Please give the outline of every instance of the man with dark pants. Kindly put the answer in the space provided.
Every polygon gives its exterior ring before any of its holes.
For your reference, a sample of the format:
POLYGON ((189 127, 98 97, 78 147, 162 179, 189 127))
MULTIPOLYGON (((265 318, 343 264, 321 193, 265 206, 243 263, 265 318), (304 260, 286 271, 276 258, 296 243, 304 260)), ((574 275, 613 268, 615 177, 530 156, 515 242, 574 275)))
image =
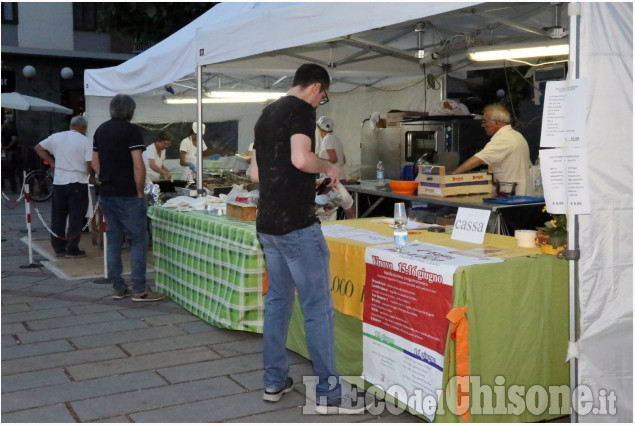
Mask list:
POLYGON ((145 167, 142 156, 145 147, 140 129, 136 126, 130 123, 136 107, 134 100, 130 96, 118 94, 110 102, 110 119, 99 126, 94 135, 92 162, 100 182, 100 207, 106 222, 108 277, 113 286, 113 299, 121 299, 131 295, 133 301, 144 302, 162 300, 164 296, 150 290, 146 284, 146 255, 147 243, 146 220, 146 203, 144 197, 145 167), (131 239, 131 257, 132 291, 129 290, 122 277, 122 264, 121 253, 124 228, 131 239))
POLYGON ((330 288, 329 251, 315 212, 315 179, 317 173, 323 173, 332 179, 330 186, 336 186, 339 178, 339 168, 315 154, 316 107, 327 102, 330 79, 326 69, 314 64, 304 64, 296 72, 292 87, 286 95, 265 108, 255 126, 255 139, 250 171, 252 181, 260 183, 259 209, 256 222, 258 237, 263 247, 269 279, 269 284, 265 302, 265 312, 263 338, 263 353, 265 390, 263 396, 264 401, 278 402, 284 394, 293 390, 293 381, 289 376, 289 366, 286 350, 286 338, 296 290, 305 319, 306 340, 315 374, 318 378, 316 389, 316 412, 324 414, 336 413, 347 414, 363 413, 366 404, 348 394, 343 397, 335 362, 334 309, 330 288))
POLYGON ((92 153, 92 142, 86 137, 87 121, 83 116, 76 116, 71 119, 70 130, 53 134, 36 145, 34 149, 38 156, 49 163, 54 171, 51 230, 56 234, 51 236, 51 243, 57 257, 65 256, 69 258, 80 258, 85 256, 85 251, 79 249, 81 233, 88 206, 88 185, 89 175, 92 171, 91 167, 92 153))

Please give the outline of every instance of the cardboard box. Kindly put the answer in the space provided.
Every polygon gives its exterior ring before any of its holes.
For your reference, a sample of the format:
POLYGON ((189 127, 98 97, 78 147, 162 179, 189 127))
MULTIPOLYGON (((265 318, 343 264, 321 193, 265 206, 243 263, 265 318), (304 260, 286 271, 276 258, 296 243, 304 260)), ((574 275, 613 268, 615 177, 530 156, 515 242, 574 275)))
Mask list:
POLYGON ((227 203, 227 217, 234 218, 239 220, 248 221, 252 221, 256 219, 257 206, 249 204, 233 203, 227 203))
POLYGON ((429 174, 425 172, 420 172, 416 177, 415 181, 419 182, 418 193, 420 195, 439 196, 443 197, 448 196, 475 194, 489 194, 492 190, 492 176, 485 172, 470 173, 451 175, 446 175, 444 166, 434 167, 434 174, 429 174))
POLYGON ((391 128, 400 127, 402 119, 406 116, 418 116, 423 117, 427 116, 427 112, 415 111, 407 111, 391 110, 387 112, 386 124, 386 128, 391 128))

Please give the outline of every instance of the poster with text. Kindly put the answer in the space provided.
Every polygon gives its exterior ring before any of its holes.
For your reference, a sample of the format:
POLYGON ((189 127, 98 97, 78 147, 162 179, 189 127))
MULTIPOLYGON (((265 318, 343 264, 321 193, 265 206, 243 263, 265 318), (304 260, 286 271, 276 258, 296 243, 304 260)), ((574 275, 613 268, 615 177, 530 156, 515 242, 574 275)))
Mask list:
POLYGON ((588 87, 585 79, 577 79, 569 81, 550 81, 546 83, 542 121, 540 147, 578 147, 587 145, 586 126, 588 87))
POLYGON ((434 412, 429 403, 421 403, 422 398, 433 398, 437 402, 437 390, 441 389, 446 338, 449 324, 446 316, 452 307, 452 294, 453 276, 457 267, 470 264, 503 261, 496 258, 476 258, 445 247, 416 242, 408 244, 400 253, 390 245, 366 248, 366 276, 363 321, 363 374, 365 380, 380 387, 428 418, 434 420, 434 412))
POLYGON ((546 207, 548 212, 554 214, 565 214, 569 211, 574 214, 590 214, 590 201, 588 183, 588 157, 586 147, 576 148, 546 149, 539 151, 542 181, 546 207))

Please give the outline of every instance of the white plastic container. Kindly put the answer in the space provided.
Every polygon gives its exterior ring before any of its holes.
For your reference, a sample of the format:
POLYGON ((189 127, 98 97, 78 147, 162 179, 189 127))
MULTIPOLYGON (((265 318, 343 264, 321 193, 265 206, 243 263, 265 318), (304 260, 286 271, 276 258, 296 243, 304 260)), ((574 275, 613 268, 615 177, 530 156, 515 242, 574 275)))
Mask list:
POLYGON ((535 244, 536 232, 535 230, 515 230, 515 237, 517 241, 518 246, 526 248, 532 248, 536 246, 535 244))

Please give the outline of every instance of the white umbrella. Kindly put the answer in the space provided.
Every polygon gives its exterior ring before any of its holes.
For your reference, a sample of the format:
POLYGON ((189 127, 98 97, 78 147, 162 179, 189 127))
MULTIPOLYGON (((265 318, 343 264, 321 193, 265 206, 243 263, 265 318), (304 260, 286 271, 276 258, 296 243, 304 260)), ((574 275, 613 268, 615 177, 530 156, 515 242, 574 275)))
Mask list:
POLYGON ((54 103, 38 98, 21 94, 16 92, 10 93, 1 93, 1 105, 5 108, 15 109, 25 111, 33 111, 56 112, 70 115, 74 112, 70 109, 54 103))

